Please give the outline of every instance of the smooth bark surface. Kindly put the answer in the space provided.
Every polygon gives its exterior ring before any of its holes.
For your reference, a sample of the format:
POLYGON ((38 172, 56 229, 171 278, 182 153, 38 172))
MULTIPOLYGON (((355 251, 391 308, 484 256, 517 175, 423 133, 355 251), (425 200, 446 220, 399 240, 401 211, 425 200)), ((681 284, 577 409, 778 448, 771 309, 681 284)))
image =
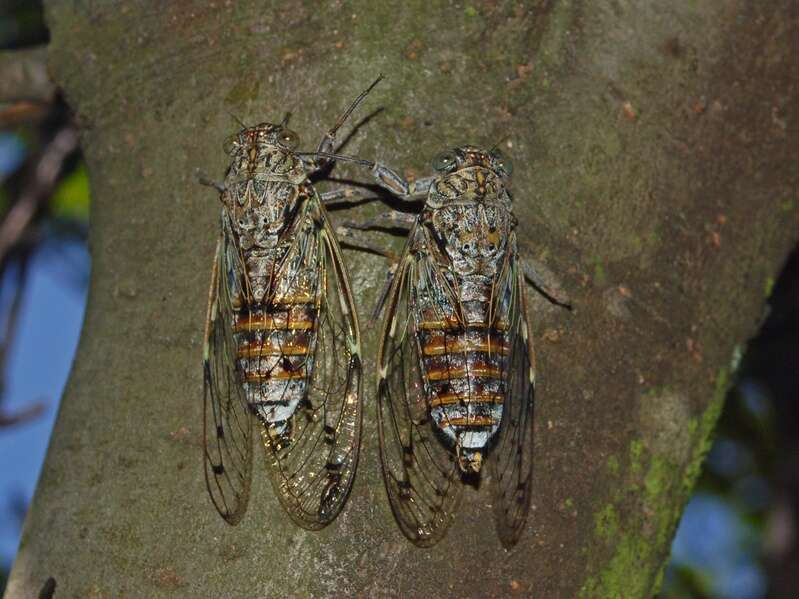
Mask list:
MULTIPOLYGON (((794 2, 576 1, 454 3, 406 2, 394 9, 374 2, 90 2, 48 1, 52 72, 80 119, 93 196, 91 235, 93 273, 84 332, 8 589, 8 597, 31 597, 53 576, 57 597, 226 596, 417 596, 652 597, 675 527, 696 475, 738 359, 762 317, 770 287, 799 232, 797 81, 799 77, 799 16, 794 2), (378 465, 373 383, 368 378, 362 460, 353 493, 342 517, 322 532, 309 533, 290 524, 258 468, 249 511, 238 527, 226 526, 207 500, 201 457, 201 343, 208 281, 220 207, 213 191, 196 185, 196 168, 220 179, 226 166, 221 141, 238 128, 229 113, 248 123, 279 120, 288 109, 305 148, 313 149, 341 109, 381 71, 387 76, 357 115, 384 108, 355 132, 345 150, 424 175, 437 151, 465 142, 489 146, 505 137, 515 164, 514 185, 520 237, 570 294, 575 308, 569 313, 531 292, 539 375, 535 488, 529 528, 514 551, 503 551, 494 532, 488 489, 471 491, 445 541, 426 551, 413 546, 398 532, 386 500, 378 465)), ((347 250, 354 290, 364 320, 384 280, 387 263, 377 256, 347 250)), ((378 202, 332 213, 335 219, 359 219, 386 209, 378 202)), ((374 372, 376 329, 364 329, 367 374, 374 372)), ((367 173, 337 166, 335 174, 366 180, 367 173)), ((374 235, 375 242, 401 247, 402 238, 374 235)))

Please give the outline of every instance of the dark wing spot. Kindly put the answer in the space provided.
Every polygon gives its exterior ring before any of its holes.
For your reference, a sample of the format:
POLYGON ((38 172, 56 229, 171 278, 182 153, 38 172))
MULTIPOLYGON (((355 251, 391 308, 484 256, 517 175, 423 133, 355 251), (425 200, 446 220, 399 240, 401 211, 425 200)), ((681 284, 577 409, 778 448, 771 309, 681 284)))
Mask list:
POLYGON ((403 446, 402 450, 403 454, 403 463, 405 467, 413 467, 413 449, 409 446, 403 446))
POLYGON ((409 481, 405 480, 398 480, 397 483, 399 490, 399 497, 402 499, 411 499, 411 491, 412 487, 409 481))
POLYGON ((331 476, 321 495, 319 508, 318 512, 320 520, 327 523, 337 512, 337 507, 341 489, 338 483, 339 476, 331 476))

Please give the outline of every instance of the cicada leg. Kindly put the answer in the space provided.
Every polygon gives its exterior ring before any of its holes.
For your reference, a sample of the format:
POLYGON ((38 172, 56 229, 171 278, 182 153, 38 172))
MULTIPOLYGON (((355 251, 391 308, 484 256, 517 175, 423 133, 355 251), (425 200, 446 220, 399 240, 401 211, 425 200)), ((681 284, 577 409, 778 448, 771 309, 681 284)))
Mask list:
POLYGON ((372 165, 371 173, 379 185, 390 192, 401 200, 406 201, 417 201, 426 197, 430 188, 437 178, 437 176, 429 176, 413 181, 409 181, 394 170, 381 163, 377 162, 372 165))
POLYGON ((400 228, 409 230, 415 221, 416 215, 390 211, 361 223, 346 223, 337 227, 336 232, 342 244, 382 255, 390 259, 392 263, 389 268, 386 279, 375 307, 372 312, 367 326, 371 328, 376 322, 382 310, 388 295, 394 275, 399 263, 399 257, 389 251, 370 242, 363 236, 362 231, 377 228, 400 228))
POLYGON ((526 280, 531 285, 539 292, 543 294, 548 300, 560 306, 571 309, 571 300, 567 294, 563 291, 561 285, 557 282, 553 285, 546 282, 544 278, 534 266, 535 260, 528 256, 522 256, 521 265, 526 280))
POLYGON ((215 181, 204 175, 204 173, 198 171, 197 175, 199 183, 206 186, 212 187, 220 193, 224 193, 227 189, 226 185, 222 182, 215 181))
POLYGON ((399 258, 396 254, 382 247, 372 243, 367 240, 358 227, 353 227, 349 225, 340 225, 335 227, 335 232, 339 242, 343 245, 367 251, 381 255, 393 261, 397 261, 399 258))
POLYGON ((365 188, 344 187, 321 193, 320 198, 323 204, 329 204, 341 202, 355 202, 368 199, 379 199, 379 196, 375 195, 373 191, 365 188))
POLYGON ((397 172, 384 164, 346 155, 324 152, 319 150, 315 153, 302 153, 298 154, 303 160, 307 160, 309 164, 315 164, 323 160, 332 160, 357 164, 369 168, 371 173, 377 184, 388 191, 398 199, 402 201, 416 201, 424 199, 427 195, 431 186, 436 180, 438 176, 429 176, 413 181, 409 181, 397 172))
POLYGON ((382 213, 360 223, 348 221, 342 225, 352 229, 364 230, 381 229, 401 229, 409 231, 417 220, 417 215, 412 213, 407 213, 391 210, 382 213))

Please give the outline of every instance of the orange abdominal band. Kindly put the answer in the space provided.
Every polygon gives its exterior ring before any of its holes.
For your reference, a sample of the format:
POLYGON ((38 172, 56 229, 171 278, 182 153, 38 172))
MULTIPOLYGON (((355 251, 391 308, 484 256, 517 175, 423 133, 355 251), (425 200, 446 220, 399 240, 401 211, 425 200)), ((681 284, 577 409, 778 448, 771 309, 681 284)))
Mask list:
POLYGON ((479 404, 483 403, 500 404, 504 403, 504 397, 499 394, 475 394, 471 395, 455 394, 444 394, 430 400, 430 407, 437 407, 445 405, 460 404, 479 404))
POLYGON ((293 320, 289 322, 286 318, 280 318, 276 319, 268 314, 256 317, 248 317, 240 319, 236 322, 234 329, 236 332, 247 331, 280 330, 309 330, 313 328, 313 321, 309 320, 293 320))
POLYGON ((478 364, 468 368, 465 367, 452 369, 432 369, 424 374, 425 378, 429 381, 435 381, 448 380, 462 378, 469 376, 501 379, 501 373, 499 368, 494 367, 487 365, 478 364))
POLYGON ((509 349, 506 345, 496 342, 485 342, 473 344, 461 341, 455 341, 449 344, 439 343, 431 343, 423 347, 423 355, 428 356, 434 356, 443 355, 448 353, 483 352, 504 355, 509 354, 509 349))
POLYGON ((440 425, 443 427, 453 426, 474 427, 494 426, 497 422, 494 418, 486 416, 468 416, 466 417, 446 418, 441 421, 440 425))

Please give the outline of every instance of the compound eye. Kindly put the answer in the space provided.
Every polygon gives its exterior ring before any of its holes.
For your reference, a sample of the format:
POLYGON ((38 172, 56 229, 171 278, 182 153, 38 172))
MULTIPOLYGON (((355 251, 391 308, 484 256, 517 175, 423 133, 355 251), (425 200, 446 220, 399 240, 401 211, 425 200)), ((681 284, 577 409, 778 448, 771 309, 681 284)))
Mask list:
POLYGON ((226 154, 231 155, 239 145, 239 135, 235 134, 228 137, 224 140, 223 145, 223 150, 226 154))
POLYGON ((451 151, 447 151, 436 156, 432 163, 432 166, 436 171, 444 173, 453 171, 457 165, 457 157, 455 153, 451 151))
POLYGON ((491 153, 497 163, 499 167, 503 169, 507 176, 510 176, 513 171, 513 164, 511 159, 506 156, 498 149, 494 149, 491 153))
POLYGON ((294 132, 287 129, 283 129, 280 133, 279 138, 280 144, 290 149, 294 149, 297 145, 299 141, 298 135, 294 132))

